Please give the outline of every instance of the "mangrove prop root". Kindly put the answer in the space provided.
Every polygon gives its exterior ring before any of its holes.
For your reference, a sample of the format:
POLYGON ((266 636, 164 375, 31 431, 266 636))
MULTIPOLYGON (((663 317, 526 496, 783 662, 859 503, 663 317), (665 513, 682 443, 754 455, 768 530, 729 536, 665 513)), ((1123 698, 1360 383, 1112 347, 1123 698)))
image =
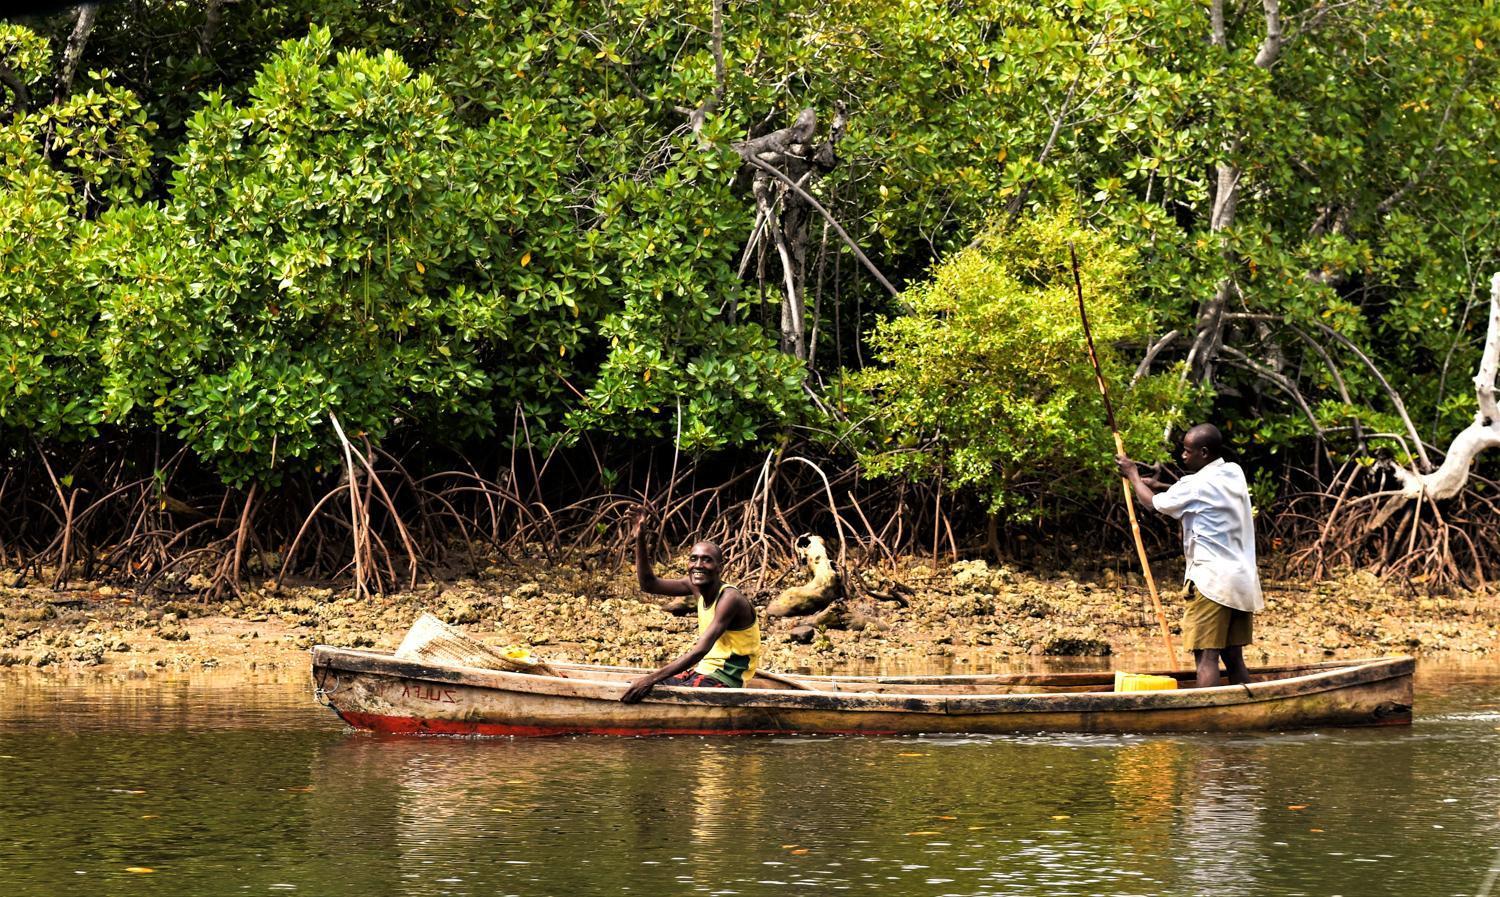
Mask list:
MULTIPOLYGON (((864 480, 858 468, 789 444, 726 470, 720 460, 699 462, 666 447, 609 470, 595 451, 529 456, 524 447, 489 460, 429 455, 426 470, 411 465, 426 450, 379 447, 359 433, 345 431, 337 449, 343 463, 326 473, 289 475, 277 486, 223 487, 185 452, 146 444, 136 455, 83 446, 37 446, 0 474, 0 491, 12 512, 0 518, 0 559, 11 572, 6 581, 72 585, 98 579, 171 594, 235 595, 255 580, 276 587, 301 581, 326 582, 366 597, 422 579, 472 575, 492 563, 538 557, 595 570, 628 564, 628 536, 620 522, 629 508, 644 501, 656 508, 664 544, 676 548, 706 538, 726 549, 727 574, 758 601, 771 597, 800 570, 798 534, 818 532, 843 580, 844 596, 901 605, 909 595, 889 579, 900 558, 931 557, 936 537, 940 560, 983 554, 987 517, 968 497, 919 480, 864 480)), ((1340 568, 1361 568, 1430 589, 1486 585, 1500 562, 1498 486, 1473 475, 1485 491, 1466 490, 1451 499, 1404 504, 1380 528, 1369 527, 1397 483, 1377 466, 1347 463, 1319 480, 1308 471, 1291 471, 1283 500, 1263 512, 1267 565, 1319 577, 1340 568)), ((1119 532, 1127 530, 1120 505, 1053 499, 1035 523, 1001 523, 996 539, 1016 563, 1071 570, 1081 557, 1113 557, 1119 532)), ((1172 555, 1176 537, 1167 525, 1142 520, 1143 537, 1152 556, 1172 555)))

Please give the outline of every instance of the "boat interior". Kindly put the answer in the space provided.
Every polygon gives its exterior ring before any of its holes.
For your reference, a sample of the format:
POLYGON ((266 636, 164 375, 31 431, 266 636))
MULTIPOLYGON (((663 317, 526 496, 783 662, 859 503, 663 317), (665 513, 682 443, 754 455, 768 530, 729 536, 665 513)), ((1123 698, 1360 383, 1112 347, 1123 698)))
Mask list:
MULTIPOLYGON (((1092 693, 1116 691, 1117 679, 1115 671, 933 676, 822 676, 759 671, 747 685, 747 689, 802 690, 824 692, 919 695, 925 694, 962 695, 1092 693)), ((643 674, 644 669, 575 664, 553 664, 567 678, 597 681, 627 682, 643 674)), ((1355 665, 1359 662, 1310 664, 1252 669, 1252 682, 1289 678, 1355 665)), ((1187 670, 1169 672, 1159 671, 1130 675, 1152 677, 1170 677, 1178 688, 1192 688, 1195 681, 1195 672, 1187 670)), ((1154 688, 1170 688, 1174 686, 1158 680, 1154 688)), ((1130 687, 1121 690, 1150 690, 1130 687)))

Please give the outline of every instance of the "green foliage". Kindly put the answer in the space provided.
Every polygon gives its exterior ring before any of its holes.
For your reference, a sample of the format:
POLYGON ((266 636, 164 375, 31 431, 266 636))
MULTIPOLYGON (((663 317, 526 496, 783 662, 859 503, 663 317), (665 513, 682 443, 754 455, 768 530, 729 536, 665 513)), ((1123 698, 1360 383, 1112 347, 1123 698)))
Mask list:
POLYGON ((528 432, 545 441, 588 431, 657 436, 679 424, 685 449, 743 445, 803 411, 802 368, 754 324, 730 324, 718 312, 724 297, 743 293, 731 269, 733 245, 722 237, 732 218, 723 155, 704 158, 693 140, 680 141, 643 180, 612 141, 595 140, 593 153, 575 156, 576 110, 549 97, 507 93, 488 118, 464 122, 430 74, 417 74, 395 53, 335 52, 330 30, 282 46, 238 102, 212 92, 187 124, 164 203, 116 206, 85 225, 80 218, 141 192, 140 106, 128 92, 79 93, 13 127, 17 152, 30 153, 32 186, 18 179, 4 197, 18 224, 40 214, 47 224, 25 244, 54 265, 30 264, 5 311, 20 324, 6 347, 15 381, 6 423, 40 435, 87 436, 100 423, 172 432, 232 483, 275 481, 289 464, 329 465, 339 456, 327 416, 336 412, 347 429, 379 440, 407 421, 445 443, 491 435, 516 407, 528 416, 528 432), (51 133, 64 161, 50 168, 36 151, 36 133, 51 133), (717 217, 703 211, 699 179, 723 210, 717 217), (66 215, 58 207, 81 184, 88 196, 66 215), (75 301, 61 305, 45 292, 73 284, 75 301), (56 364, 48 350, 67 352, 70 364, 56 364), (23 395, 45 404, 23 410, 23 395))
MULTIPOLYGON (((1434 443, 1468 422, 1487 274, 1496 266, 1500 177, 1493 135, 1499 130, 1500 22, 1488 4, 1282 4, 1286 43, 1270 71, 1253 63, 1266 29, 1256 5, 1228 18, 1223 46, 1210 45, 1201 2, 1108 0, 1047 5, 833 0, 816 6, 781 0, 725 7, 723 83, 715 73, 711 3, 466 2, 221 4, 217 23, 187 0, 103 5, 71 96, 53 105, 50 88, 72 16, 0 27, 0 62, 32 92, 30 106, 0 120, 0 424, 5 439, 175 434, 233 483, 334 460, 328 412, 377 439, 408 426, 447 444, 507 436, 519 410, 536 442, 592 437, 670 438, 697 452, 774 441, 791 426, 836 429, 806 396, 826 382, 853 421, 873 415, 865 456, 884 473, 940 474, 997 507, 1023 508, 1033 495, 1098 484, 1060 471, 1107 471, 1108 448, 1056 267, 1064 234, 1080 243, 1105 355, 1134 450, 1149 455, 1167 417, 1190 401, 1168 376, 1124 387, 1145 346, 1170 327, 1190 336, 1200 304, 1225 277, 1237 283, 1234 310, 1255 316, 1229 326, 1228 343, 1295 376, 1321 427, 1394 431, 1378 380, 1319 328, 1347 335, 1384 370, 1434 443), (812 370, 777 351, 778 260, 740 259, 755 219, 734 142, 788 124, 802 107, 849 117, 834 168, 806 185, 896 284, 934 277, 894 303, 814 217, 806 273, 820 345, 812 370), (1232 228, 1211 229, 1216 162, 1237 168, 1241 194, 1232 228), (973 232, 1013 205, 1021 212, 1017 228, 973 232), (1323 343, 1336 374, 1298 333, 1323 343), (692 109, 707 110, 700 133, 687 126, 692 109), (882 366, 859 374, 869 348, 882 366)), ((1314 426, 1262 375, 1227 362, 1217 367, 1215 416, 1249 446, 1280 453, 1306 445, 1314 426)), ((1183 360, 1187 338, 1168 346, 1160 370, 1183 360)))
POLYGON ((867 393, 871 417, 862 460, 872 475, 941 476, 955 488, 974 488, 993 512, 1028 513, 1037 494, 1084 493, 1108 481, 1115 449, 1084 338, 1068 251, 1074 245, 1084 266, 1085 298, 1095 341, 1129 451, 1141 457, 1160 456, 1160 434, 1189 395, 1173 374, 1149 378, 1126 390, 1132 366, 1114 347, 1150 333, 1151 317, 1133 296, 1137 270, 1134 254, 1119 243, 1115 235, 1082 227, 1066 212, 991 225, 970 246, 937 266, 930 280, 906 292, 911 312, 882 322, 870 339, 882 365, 851 375, 849 386, 867 393))
POLYGON ((49 72, 51 64, 51 49, 47 39, 27 28, 7 22, 0 22, 0 63, 28 90, 36 87, 49 72))
POLYGON ((473 201, 473 184, 492 188, 489 149, 454 121, 450 104, 429 76, 415 75, 396 54, 333 53, 329 31, 317 30, 306 40, 289 43, 260 73, 243 107, 211 94, 191 122, 165 207, 123 210, 103 216, 95 272, 103 292, 104 415, 121 422, 138 413, 176 434, 232 481, 274 478, 276 461, 331 462, 338 452, 327 415, 336 411, 346 429, 381 439, 402 419, 422 421, 439 439, 484 433, 493 417, 488 400, 491 378, 478 356, 523 320, 492 278, 465 276, 489 260, 489 243, 464 237, 490 219, 489 210, 473 201))
MULTIPOLYGON (((101 376, 92 339, 96 308, 84 285, 77 254, 80 222, 72 216, 65 184, 42 166, 21 164, 0 177, 5 186, 0 192, 0 420, 10 432, 76 439, 92 435, 99 416, 89 401, 101 376)), ((21 128, 16 123, 0 128, 1 152, 23 150, 29 143, 16 139, 21 128)))
POLYGON ((759 304, 734 267, 752 220, 751 206, 732 187, 739 160, 726 146, 733 134, 721 118, 704 129, 705 145, 681 127, 682 115, 672 107, 711 90, 711 65, 701 53, 679 62, 678 51, 689 32, 664 9, 627 4, 602 26, 568 2, 514 10, 503 4, 476 4, 441 71, 468 115, 503 131, 497 156, 530 160, 531 169, 511 187, 516 200, 501 212, 516 221, 535 260, 525 290, 564 303, 573 315, 554 336, 561 360, 580 352, 601 357, 595 368, 583 371, 574 396, 538 385, 516 392, 541 430, 675 438, 690 452, 748 445, 808 414, 801 363, 776 351, 776 338, 754 321, 735 320, 727 310, 759 304), (619 53, 630 44, 628 72, 619 53))
MULTIPOLYGON (((99 311, 87 268, 98 236, 86 216, 114 202, 140 197, 149 156, 146 139, 152 129, 132 94, 101 79, 62 104, 18 115, 0 126, 0 264, 0 420, 8 433, 75 440, 95 435, 102 418, 97 400, 102 371, 96 339, 99 311)), ((46 47, 17 37, 8 25, 2 37, 6 62, 35 81, 41 78, 32 68, 46 64, 46 47)))

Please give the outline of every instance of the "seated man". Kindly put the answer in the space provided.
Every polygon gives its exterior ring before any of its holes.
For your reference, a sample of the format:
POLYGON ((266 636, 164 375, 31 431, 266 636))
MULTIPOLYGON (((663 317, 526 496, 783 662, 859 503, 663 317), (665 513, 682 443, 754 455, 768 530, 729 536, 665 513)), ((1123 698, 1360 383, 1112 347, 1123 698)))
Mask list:
POLYGON ((661 668, 633 681, 621 700, 626 703, 638 703, 658 684, 694 687, 742 687, 754 674, 762 651, 756 611, 747 598, 734 586, 722 583, 723 552, 716 544, 701 541, 692 547, 689 557, 687 578, 661 579, 651 569, 643 526, 645 515, 643 510, 636 513, 633 525, 636 569, 640 588, 653 594, 696 598, 699 638, 689 651, 661 668))

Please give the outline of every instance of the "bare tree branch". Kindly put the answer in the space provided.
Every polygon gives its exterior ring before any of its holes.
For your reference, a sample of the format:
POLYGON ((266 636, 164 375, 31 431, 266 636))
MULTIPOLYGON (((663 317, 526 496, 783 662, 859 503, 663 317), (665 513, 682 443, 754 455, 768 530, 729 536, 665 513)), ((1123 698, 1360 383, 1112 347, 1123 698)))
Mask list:
POLYGON ((846 231, 822 204, 783 173, 755 156, 744 157, 746 162, 778 179, 803 200, 820 213, 865 267, 892 296, 899 297, 900 293, 868 258, 846 231))
POLYGON ((724 31, 723 20, 723 6, 724 0, 713 0, 712 13, 712 54, 714 59, 715 73, 715 84, 714 97, 715 107, 723 103, 726 90, 726 73, 723 44, 724 31))
POLYGON ((815 109, 809 107, 801 110, 792 125, 733 145, 734 150, 747 161, 762 155, 787 154, 794 145, 806 145, 816 133, 818 117, 815 109))
MULTIPOLYGON (((1302 330, 1288 325, 1292 332, 1321 358, 1333 378, 1342 402, 1348 407, 1352 407, 1353 401, 1340 370, 1323 346, 1302 330)), ((1352 421, 1358 449, 1363 452, 1366 446, 1366 442, 1362 424, 1358 416, 1354 414, 1352 421)))
MULTIPOLYGON (((1054 147, 1067 116, 1072 109, 1072 102, 1085 72, 1088 68, 1088 59, 1101 43, 1107 34, 1107 30, 1100 30, 1094 37, 1085 51, 1083 58, 1052 124, 1049 135, 1036 161, 1037 166, 1044 164, 1054 147)), ((1019 215, 1031 190, 1033 182, 1029 180, 1008 204, 1008 213, 1012 222, 1019 215)))
POLYGON ((1371 372, 1386 392, 1414 444, 1414 451, 1424 471, 1433 469, 1425 448, 1399 394, 1390 384, 1383 374, 1366 353, 1346 337, 1330 327, 1320 322, 1314 322, 1319 330, 1355 354, 1371 372))
POLYGON ((1456 102, 1469 82, 1471 74, 1467 73, 1451 94, 1435 132, 1434 144, 1421 171, 1412 175, 1398 188, 1376 206, 1376 216, 1383 217, 1388 213, 1408 195, 1411 190, 1425 181, 1446 149, 1443 138, 1451 117, 1456 102))
MULTIPOLYGON (((1232 275, 1226 275, 1217 284, 1213 295, 1201 305, 1198 315, 1194 342, 1189 354, 1189 365, 1184 374, 1199 383, 1211 379, 1214 360, 1222 343, 1222 319, 1230 297, 1237 289, 1232 275)), ((1239 152, 1242 138, 1235 134, 1228 141, 1224 160, 1216 165, 1216 185, 1210 222, 1210 231, 1215 234, 1223 232, 1232 226, 1240 193, 1242 172, 1232 160, 1239 152)), ((1284 40, 1281 22, 1279 0, 1261 0, 1267 32, 1253 61, 1257 67, 1268 70, 1278 59, 1284 40)), ((1216 46, 1225 47, 1225 36, 1222 0, 1214 0, 1211 9, 1211 43, 1216 46)))
POLYGON ((1150 373, 1151 368, 1157 355, 1173 342, 1181 335, 1178 330, 1173 329, 1168 331, 1155 341, 1147 350, 1130 381, 1132 387, 1150 373))
POLYGON ((1249 358, 1246 354, 1231 346, 1226 345, 1221 347, 1220 352, 1241 367, 1268 381, 1282 390, 1291 398, 1307 418, 1319 440, 1323 441, 1325 433, 1323 428, 1294 381, 1288 377, 1269 368, 1249 358))
POLYGON ((680 106, 674 107, 679 113, 687 116, 690 128, 695 135, 700 135, 709 115, 722 105, 726 90, 726 73, 723 49, 723 0, 712 0, 711 51, 714 60, 715 86, 711 96, 694 109, 690 109, 680 106))

